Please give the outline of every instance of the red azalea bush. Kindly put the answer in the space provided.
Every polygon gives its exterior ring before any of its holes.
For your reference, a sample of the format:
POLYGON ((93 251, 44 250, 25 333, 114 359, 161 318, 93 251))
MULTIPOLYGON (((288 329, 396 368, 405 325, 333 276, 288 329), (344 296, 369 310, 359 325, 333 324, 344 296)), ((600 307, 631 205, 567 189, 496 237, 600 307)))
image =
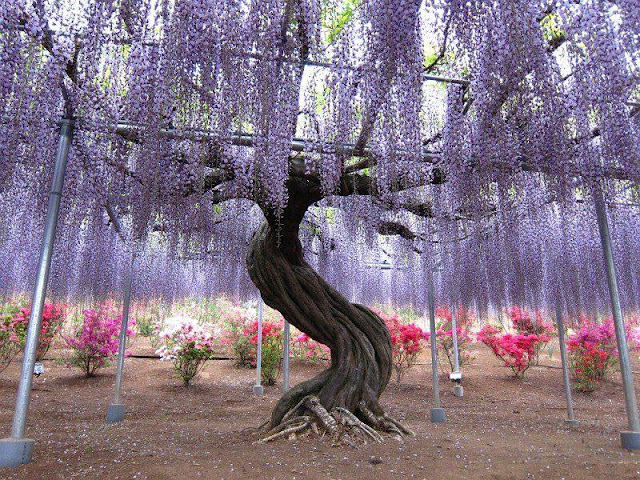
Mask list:
MULTIPOLYGON (((284 352, 283 344, 281 337, 283 325, 271 322, 262 322, 262 360, 261 369, 262 381, 268 385, 275 384, 281 362, 284 352)), ((251 349, 250 354, 250 363, 252 367, 256 367, 257 350, 258 340, 258 322, 254 321, 249 327, 244 330, 244 336, 248 338, 251 349)))
POLYGON ((295 359, 310 363, 325 363, 329 361, 330 357, 330 349, 324 345, 312 339, 305 333, 302 333, 293 339, 291 346, 292 353, 295 359))
POLYGON ((517 378, 523 377, 527 369, 533 364, 536 352, 536 346, 540 343, 547 343, 551 338, 544 334, 519 334, 503 333, 502 330, 491 325, 486 324, 477 335, 478 340, 485 344, 493 351, 494 355, 503 361, 505 366, 510 367, 517 378))
MULTIPOLYGON (((105 302, 96 309, 89 309, 82 312, 83 317, 72 336, 65 339, 67 346, 73 351, 67 363, 69 367, 74 366, 82 370, 87 377, 94 376, 97 370, 110 364, 118 352, 119 340, 122 318, 109 303, 105 302)), ((135 320, 130 318, 126 336, 132 337, 135 333, 135 320)))
MULTIPOLYGON (((65 316, 64 311, 64 305, 57 303, 45 303, 43 313, 39 342, 36 355, 37 362, 42 359, 48 351, 53 341, 55 336, 59 331, 64 321, 65 316)), ((28 325, 31 312, 30 308, 21 308, 9 323, 9 328, 15 341, 17 342, 20 348, 24 348, 26 342, 28 325)))
MULTIPOLYGON (((574 376, 576 389, 582 392, 591 392, 597 389, 609 370, 617 363, 618 355, 614 323, 611 318, 607 318, 600 324, 582 316, 578 330, 568 338, 567 344, 571 368, 574 376)), ((627 323, 626 330, 629 347, 637 350, 639 346, 636 331, 627 323)))
POLYGON ((394 369, 396 373, 396 383, 399 384, 405 373, 416 363, 423 348, 423 340, 428 340, 430 334, 424 331, 414 324, 402 324, 397 314, 389 315, 376 311, 376 312, 384 321, 391 335, 392 349, 392 360, 394 369))
MULTIPOLYGON (((18 353, 25 346, 27 335, 27 329, 31 312, 29 308, 24 307, 24 302, 13 300, 3 305, 0 309, 0 371, 4 370, 18 353)), ((41 329, 38 347, 36 353, 36 361, 41 360, 49 349, 64 320, 64 308, 62 304, 48 302, 44 305, 41 329)))
MULTIPOLYGON (((449 366, 450 372, 454 371, 455 367, 452 313, 448 306, 436 307, 436 317, 438 320, 436 332, 437 347, 447 360, 449 366)), ((474 319, 468 310, 459 307, 457 310, 456 327, 459 366, 462 367, 470 363, 472 359, 469 349, 473 340, 471 334, 470 329, 474 319)), ((439 359, 443 359, 443 355, 440 355, 439 359)))
POLYGON ((19 340, 11 324, 16 315, 20 313, 23 303, 15 299, 11 299, 0 305, 0 373, 7 367, 19 351, 20 347, 19 340))
MULTIPOLYGON (((245 309, 235 307, 225 309, 222 315, 225 329, 221 343, 228 346, 236 361, 236 365, 249 368, 256 368, 258 322, 249 320, 250 312, 245 309)), ((276 379, 284 351, 282 340, 283 319, 279 313, 266 308, 263 312, 263 334, 262 357, 262 377, 266 384, 274 384, 276 379)), ((325 362, 330 358, 330 351, 327 347, 311 339, 307 334, 302 333, 293 337, 290 346, 293 357, 299 360, 312 363, 325 362)))
POLYGON ((536 311, 534 316, 526 310, 518 306, 514 306, 506 311, 510 318, 514 330, 521 335, 538 335, 539 341, 535 343, 534 350, 534 360, 533 364, 537 365, 539 362, 539 353, 551 339, 551 335, 553 332, 553 326, 549 323, 545 321, 540 311, 536 311))

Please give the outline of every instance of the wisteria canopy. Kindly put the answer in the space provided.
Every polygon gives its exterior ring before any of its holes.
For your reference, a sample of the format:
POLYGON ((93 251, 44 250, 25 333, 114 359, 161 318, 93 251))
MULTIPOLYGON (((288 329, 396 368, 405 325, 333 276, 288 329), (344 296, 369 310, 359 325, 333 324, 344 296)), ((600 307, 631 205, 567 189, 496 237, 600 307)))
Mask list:
POLYGON ((290 323, 332 349, 331 368, 288 392, 273 411, 272 426, 305 396, 315 394, 325 408, 343 407, 362 416, 383 414, 378 400, 390 377, 390 342, 383 322, 367 308, 350 302, 392 301, 425 308, 425 289, 433 272, 437 298, 474 306, 481 314, 509 303, 550 308, 559 300, 572 312, 605 310, 607 295, 592 194, 603 192, 611 219, 623 307, 637 310, 640 293, 640 141, 640 5, 637 0, 55 0, 2 0, 0 14, 0 291, 24 291, 33 281, 61 119, 73 119, 74 131, 64 190, 51 288, 57 295, 99 295, 117 288, 136 251, 135 295, 177 296, 225 291, 242 296, 254 293, 242 268, 245 256, 251 279, 267 304, 279 310, 290 323))

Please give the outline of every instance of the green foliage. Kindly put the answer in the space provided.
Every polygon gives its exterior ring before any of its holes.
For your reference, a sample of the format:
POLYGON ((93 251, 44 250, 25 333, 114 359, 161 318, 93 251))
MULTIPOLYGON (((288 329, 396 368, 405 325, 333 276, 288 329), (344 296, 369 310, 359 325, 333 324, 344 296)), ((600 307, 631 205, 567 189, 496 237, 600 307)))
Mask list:
POLYGON ((410 308, 402 308, 395 311, 400 319, 401 323, 406 324, 410 324, 412 323, 417 325, 422 322, 422 316, 410 308))
MULTIPOLYGON (((361 5, 361 0, 346 0, 343 9, 337 13, 337 15, 328 22, 328 28, 329 32, 327 38, 327 42, 332 45, 339 37, 347 25, 352 19, 356 10, 361 5)), ((331 8, 325 8, 326 13, 331 10, 331 8)))
POLYGON ((265 330, 266 335, 263 336, 262 349, 262 367, 261 371, 262 375, 262 381, 269 386, 275 384, 279 372, 284 351, 283 345, 279 335, 274 335, 265 330))
POLYGON ((253 368, 255 365, 255 355, 256 357, 255 347, 252 345, 248 336, 243 335, 243 331, 241 331, 236 334, 231 346, 236 365, 240 367, 249 368, 253 368))
POLYGON ((157 326, 157 322, 155 316, 145 316, 137 318, 137 333, 144 337, 150 337, 154 335, 157 326))
POLYGON ((327 223, 330 224, 335 224, 336 222, 337 215, 336 210, 334 207, 327 207, 326 210, 326 215, 327 223))
POLYGON ((0 305, 0 373, 9 365, 20 349, 20 344, 15 339, 10 326, 11 321, 20 311, 20 309, 26 306, 26 302, 23 303, 16 299, 10 299, 0 305))
MULTIPOLYGON (((144 337, 153 337, 156 335, 161 318, 164 318, 167 308, 159 301, 153 300, 135 304, 131 307, 131 317, 135 319, 136 323, 136 329, 138 334, 144 337)), ((151 343, 154 344, 153 338, 151 343)))
MULTIPOLYGON (((443 65, 448 65, 452 63, 455 59, 455 55, 453 53, 445 51, 444 55, 439 59, 441 52, 441 47, 435 47, 431 45, 427 45, 424 50, 424 55, 423 68, 433 67, 437 67, 443 65), (437 66, 435 63, 437 60, 437 66)), ((438 82, 433 86, 438 89, 442 89, 446 90, 446 84, 442 82, 438 82)))
POLYGON ((552 46, 557 46, 562 43, 566 39, 566 35, 565 31, 560 28, 559 23, 559 18, 557 14, 552 13, 547 15, 542 19, 540 23, 545 40, 552 46))
POLYGON ((322 88, 318 88, 314 89, 314 93, 315 101, 318 113, 321 113, 323 108, 326 106, 331 93, 331 88, 328 86, 323 86, 322 88))

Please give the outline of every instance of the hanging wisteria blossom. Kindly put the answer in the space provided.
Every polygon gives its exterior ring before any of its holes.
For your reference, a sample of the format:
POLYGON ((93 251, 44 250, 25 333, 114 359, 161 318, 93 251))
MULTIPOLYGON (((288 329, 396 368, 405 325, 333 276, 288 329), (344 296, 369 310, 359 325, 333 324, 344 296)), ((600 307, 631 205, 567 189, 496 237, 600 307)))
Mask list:
POLYGON ((0 291, 25 291, 34 280, 39 239, 43 226, 61 122, 72 122, 73 137, 65 180, 51 286, 55 295, 103 295, 119 287, 136 257, 136 294, 170 299, 190 294, 254 296, 256 286, 266 304, 280 311, 289 323, 331 349, 331 365, 322 373, 285 393, 274 409, 269 424, 269 439, 294 425, 298 432, 317 424, 330 433, 340 434, 334 416, 358 431, 361 438, 380 440, 379 431, 402 437, 411 431, 387 414, 379 399, 392 376, 391 337, 380 316, 360 304, 384 301, 425 309, 425 286, 434 278, 437 297, 486 312, 514 304, 547 309, 561 302, 571 310, 597 312, 606 305, 592 193, 603 196, 615 222, 614 249, 627 252, 618 259, 623 307, 638 308, 640 133, 640 9, 636 1, 414 0, 197 0, 47 1, 3 0, 0 15, 0 291))

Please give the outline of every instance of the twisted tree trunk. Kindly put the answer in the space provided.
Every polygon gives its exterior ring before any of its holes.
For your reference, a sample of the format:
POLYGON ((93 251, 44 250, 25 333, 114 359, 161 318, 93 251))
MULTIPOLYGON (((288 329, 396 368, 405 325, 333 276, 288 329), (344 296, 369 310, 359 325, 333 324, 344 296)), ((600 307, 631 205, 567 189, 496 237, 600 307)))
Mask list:
MULTIPOLYGON (((292 417, 305 418, 306 413, 331 412, 341 412, 346 415, 353 413, 365 423, 380 430, 387 430, 397 434, 406 432, 385 414, 379 403, 379 398, 388 384, 392 371, 390 335, 382 319, 366 307, 351 303, 321 278, 304 259, 302 247, 298 237, 300 223, 308 207, 319 199, 320 193, 314 182, 293 176, 289 183, 289 204, 279 217, 268 208, 263 208, 267 219, 256 232, 251 244, 247 259, 250 277, 259 290, 265 303, 280 312, 288 322, 315 340, 328 346, 331 351, 331 366, 317 376, 294 387, 281 398, 272 413, 270 428, 275 429, 292 417)), ((356 417, 352 415, 350 422, 358 422, 356 417)), ((327 427, 321 418, 320 425, 327 427)))

